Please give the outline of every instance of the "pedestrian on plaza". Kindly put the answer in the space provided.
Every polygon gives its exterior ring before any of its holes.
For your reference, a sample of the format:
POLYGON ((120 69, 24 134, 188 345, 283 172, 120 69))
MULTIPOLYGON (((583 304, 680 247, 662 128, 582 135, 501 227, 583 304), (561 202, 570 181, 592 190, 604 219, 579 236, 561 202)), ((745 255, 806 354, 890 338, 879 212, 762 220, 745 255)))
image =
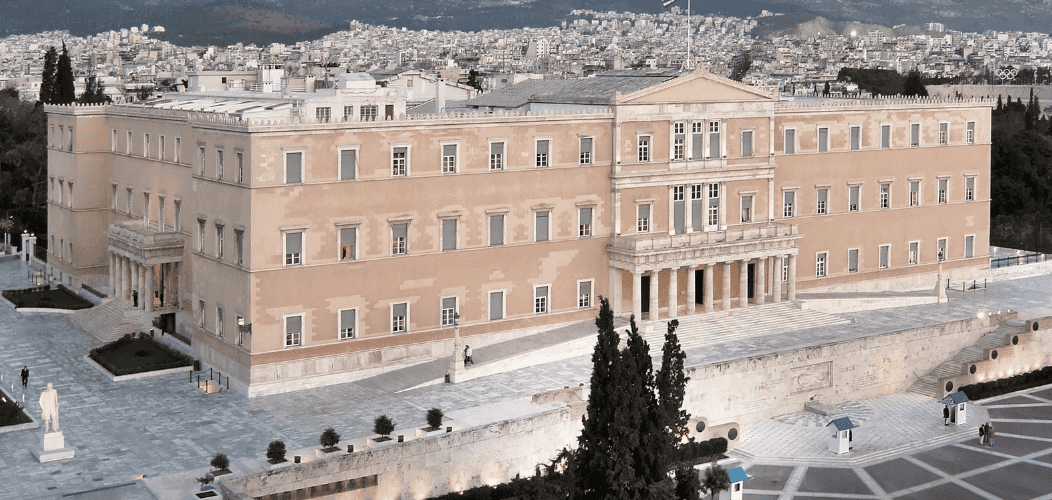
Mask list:
POLYGON ((948 406, 944 405, 943 418, 944 416, 944 426, 948 426, 949 419, 950 415, 950 411, 948 406))
POLYGON ((465 366, 469 363, 473 365, 474 365, 474 363, 472 357, 473 350, 471 349, 469 345, 466 345, 464 352, 465 360, 465 366))
POLYGON ((987 445, 993 448, 994 444, 994 438, 996 433, 994 427, 987 422, 987 445))
POLYGON ((24 364, 24 366, 20 373, 21 377, 21 381, 25 389, 27 386, 29 376, 29 372, 28 368, 24 364))
POLYGON ((985 444, 986 426, 986 424, 984 424, 979 427, 979 444, 981 445, 985 444))

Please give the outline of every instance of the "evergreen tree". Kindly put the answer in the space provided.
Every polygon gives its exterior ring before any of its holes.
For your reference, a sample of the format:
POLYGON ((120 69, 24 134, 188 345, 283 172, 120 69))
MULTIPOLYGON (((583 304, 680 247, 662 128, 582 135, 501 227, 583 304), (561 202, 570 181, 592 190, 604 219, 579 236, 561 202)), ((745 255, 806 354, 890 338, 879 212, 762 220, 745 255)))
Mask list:
POLYGON ((822 94, 824 95, 822 96, 826 96, 830 95, 831 87, 829 82, 825 82, 822 94))
POLYGON ((676 469, 675 476, 676 483, 675 492, 675 496, 676 500, 695 500, 699 498, 700 494, 700 477, 697 470, 690 466, 684 466, 676 469))
POLYGON ((909 73, 903 84, 903 96, 909 96, 926 97, 929 95, 921 79, 919 71, 914 70, 909 73))
POLYGON ((1004 107, 1001 94, 999 94, 997 99, 996 110, 997 111, 1002 111, 1004 107))
POLYGON ((626 395, 625 401, 622 403, 616 423, 625 427, 616 429, 624 434, 628 444, 635 443, 628 451, 631 453, 635 480, 627 485, 628 498, 645 499, 651 486, 667 478, 666 455, 667 442, 662 413, 657 401, 652 360, 647 343, 638 332, 634 321, 632 321, 626 348, 622 350, 623 376, 622 382, 626 395))
POLYGON ((662 362, 656 376, 656 385, 660 418, 666 438, 664 453, 664 468, 667 469, 679 444, 688 433, 687 423, 689 419, 689 415, 682 407, 685 396, 685 390, 686 384, 689 379, 684 372, 684 363, 686 356, 679 342, 676 332, 679 324, 678 320, 674 319, 667 324, 667 330, 662 350, 662 362))
POLYGON ((112 99, 105 94, 104 85, 92 72, 87 78, 85 82, 85 90, 76 101, 83 104, 100 104, 111 103, 112 99))
POLYGON ((38 101, 49 105, 54 102, 56 89, 56 71, 58 55, 54 46, 50 46, 45 53, 43 71, 39 97, 38 101))
POLYGON ((59 104, 68 104, 73 103, 76 98, 75 91, 74 78, 70 58, 64 42, 62 53, 58 59, 56 74, 56 90, 54 103, 59 104))
POLYGON ((466 84, 467 85, 476 89, 477 91, 482 92, 483 88, 480 78, 480 74, 477 70, 473 69, 469 71, 469 75, 466 84))

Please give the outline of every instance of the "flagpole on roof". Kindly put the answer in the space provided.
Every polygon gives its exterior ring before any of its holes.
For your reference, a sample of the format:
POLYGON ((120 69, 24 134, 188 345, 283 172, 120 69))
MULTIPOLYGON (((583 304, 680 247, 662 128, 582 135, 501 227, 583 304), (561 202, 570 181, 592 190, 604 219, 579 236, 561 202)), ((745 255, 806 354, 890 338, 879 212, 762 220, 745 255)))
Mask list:
MULTIPOLYGON (((690 23, 691 15, 691 0, 688 0, 686 33, 687 51, 686 56, 681 66, 681 69, 686 70, 694 70, 694 64, 692 58, 692 52, 691 48, 692 44, 691 21, 690 23)), ((667 8, 677 0, 663 0, 663 7, 667 8)))

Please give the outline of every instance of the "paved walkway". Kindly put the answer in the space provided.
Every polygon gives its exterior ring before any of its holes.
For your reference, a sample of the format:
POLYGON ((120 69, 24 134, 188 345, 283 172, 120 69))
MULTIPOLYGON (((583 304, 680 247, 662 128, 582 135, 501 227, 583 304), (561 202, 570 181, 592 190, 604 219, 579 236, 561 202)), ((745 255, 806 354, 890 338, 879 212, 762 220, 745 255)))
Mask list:
MULTIPOLYGON (((215 453, 227 453, 236 469, 261 458, 269 441, 281 438, 290 451, 316 445, 319 432, 331 425, 346 439, 370 434, 373 418, 386 412, 400 428, 420 426, 428 408, 437 407, 451 413, 508 400, 521 400, 539 392, 587 382, 591 371, 590 353, 451 385, 441 384, 391 394, 377 388, 350 383, 250 399, 233 392, 205 395, 179 375, 114 384, 83 361, 83 355, 100 343, 59 314, 20 314, 0 304, 0 371, 8 385, 26 363, 32 372, 26 397, 29 413, 39 415, 36 399, 48 381, 59 390, 63 429, 68 443, 78 449, 75 460, 40 465, 29 451, 39 446, 39 430, 0 434, 0 468, 19 487, 0 491, 0 498, 54 498, 113 485, 117 487, 71 498, 183 498, 215 453), (141 481, 128 483, 144 473, 154 495, 148 495, 141 481)), ((710 322, 682 340, 696 346, 688 349, 687 365, 695 366, 801 346, 853 338, 971 316, 978 310, 1052 308, 1052 275, 994 283, 987 290, 951 295, 950 303, 840 316, 806 311, 816 323, 801 329, 769 327, 770 334, 732 339, 720 337, 718 322, 763 313, 768 306, 713 314, 710 322)), ((0 289, 30 287, 25 270, 18 261, 0 262, 0 289)), ((652 344, 652 353, 660 358, 660 344, 652 344)), ((778 306, 768 309, 775 317, 778 306)))

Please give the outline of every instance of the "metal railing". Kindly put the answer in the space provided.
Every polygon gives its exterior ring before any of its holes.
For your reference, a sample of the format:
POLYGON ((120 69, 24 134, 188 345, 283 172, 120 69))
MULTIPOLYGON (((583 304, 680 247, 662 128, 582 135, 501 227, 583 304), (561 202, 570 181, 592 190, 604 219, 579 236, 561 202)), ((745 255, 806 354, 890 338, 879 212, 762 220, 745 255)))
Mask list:
POLYGON ((777 223, 761 223, 743 227, 733 227, 723 231, 715 231, 699 232, 677 235, 647 234, 611 236, 611 248, 635 252, 651 251, 720 244, 787 236, 798 234, 797 226, 777 223))
POLYGON ((986 279, 980 280, 966 280, 958 282, 952 282, 947 278, 946 287, 947 290, 959 290, 963 292, 978 290, 985 290, 988 284, 986 279))
POLYGON ((1021 255, 1010 256, 990 259, 991 268, 995 268, 1008 267, 1016 265, 1023 265, 1033 263, 1043 262, 1049 260, 1049 255, 1037 252, 1028 252, 1021 255))

